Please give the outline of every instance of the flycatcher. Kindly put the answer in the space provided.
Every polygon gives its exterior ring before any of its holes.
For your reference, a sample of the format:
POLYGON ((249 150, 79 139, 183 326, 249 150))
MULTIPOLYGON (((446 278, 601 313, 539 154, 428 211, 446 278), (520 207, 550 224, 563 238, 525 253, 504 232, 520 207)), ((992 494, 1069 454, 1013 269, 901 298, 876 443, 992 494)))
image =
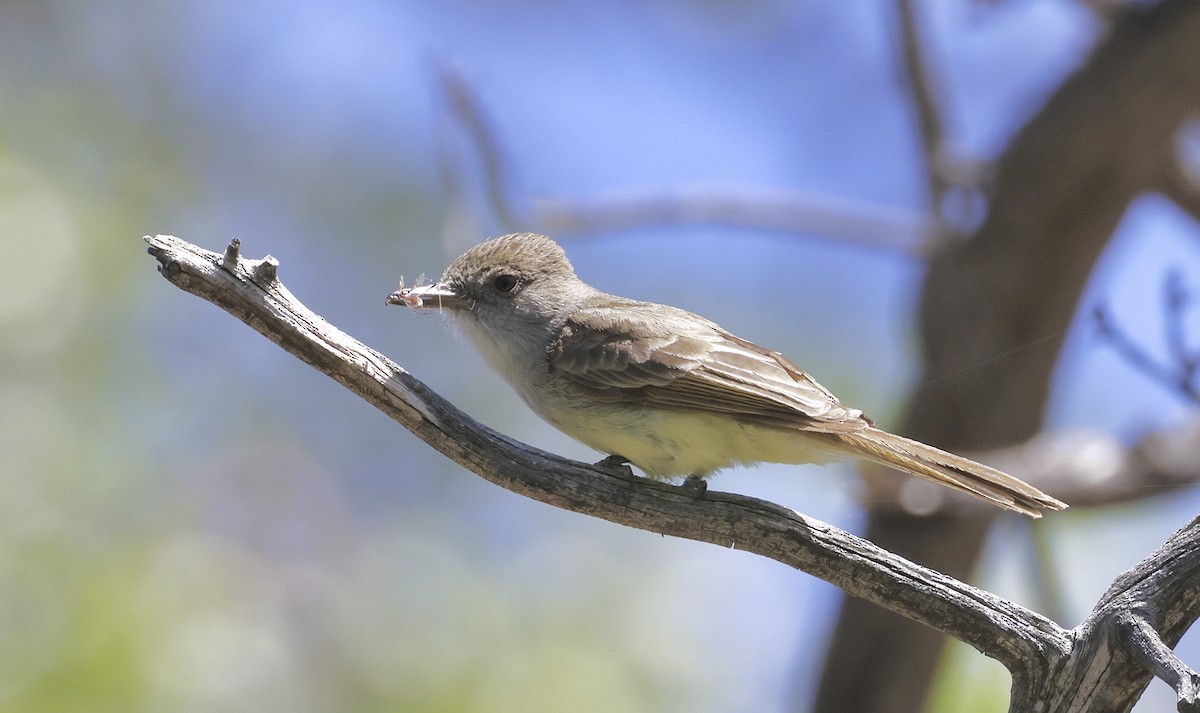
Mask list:
POLYGON ((544 236, 522 232, 477 244, 454 261, 436 284, 401 289, 388 297, 389 304, 446 310, 486 360, 537 414, 570 436, 599 451, 635 465, 654 478, 681 476, 702 478, 731 465, 770 462, 791 464, 823 462, 846 457, 863 457, 970 494, 1007 509, 1040 518, 1040 509, 1061 509, 1067 505, 998 470, 877 428, 859 409, 850 408, 785 357, 733 335, 707 319, 678 308, 605 294, 580 280, 559 244, 544 236))

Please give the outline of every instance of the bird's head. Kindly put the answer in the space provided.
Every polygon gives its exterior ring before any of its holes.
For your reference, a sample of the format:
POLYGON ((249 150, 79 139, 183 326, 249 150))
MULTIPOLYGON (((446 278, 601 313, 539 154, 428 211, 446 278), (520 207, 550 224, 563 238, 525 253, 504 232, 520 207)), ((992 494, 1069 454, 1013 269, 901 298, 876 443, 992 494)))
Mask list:
POLYGON ((492 239, 472 247, 452 262, 435 284, 400 289, 388 296, 387 303, 418 309, 436 308, 445 311, 463 325, 495 334, 511 330, 547 330, 560 321, 591 289, 579 279, 561 247, 548 237, 530 233, 518 233, 492 239))

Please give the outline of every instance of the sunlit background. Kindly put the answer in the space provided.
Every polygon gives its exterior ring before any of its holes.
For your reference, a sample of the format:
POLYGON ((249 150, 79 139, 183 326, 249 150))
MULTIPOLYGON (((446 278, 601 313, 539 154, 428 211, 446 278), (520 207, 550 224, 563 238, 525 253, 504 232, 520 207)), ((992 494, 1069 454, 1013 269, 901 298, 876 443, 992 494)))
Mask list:
MULTIPOLYGON (((918 216, 926 201, 919 136, 899 73, 892 2, 556 2, 136 2, 23 1, 0 6, 0 711, 621 711, 712 712, 804 710, 811 696, 839 593, 831 586, 757 556, 635 531, 531 502, 470 475, 330 381, 210 304, 177 290, 157 275, 140 237, 169 232, 216 251, 237 235, 247 256, 276 255, 285 284, 320 315, 393 358, 476 418, 524 442, 587 461, 600 457, 539 422, 443 322, 383 305, 400 276, 435 275, 465 246, 503 229, 482 198, 480 160, 437 77, 450 73, 472 90, 506 155, 512 199, 593 199, 700 187, 708 191, 789 191, 918 216)), ((923 266, 898 250, 868 248, 826 236, 695 225, 560 236, 583 279, 611 292, 682 305, 792 357, 848 401, 892 425, 915 376, 914 306, 923 266)), ((923 2, 959 153, 988 160, 1086 54, 1100 31, 1091 16, 1067 0, 923 2)), ((1162 342, 1161 280, 1174 267, 1200 292, 1200 229, 1163 199, 1136 203, 1095 275, 1083 308, 1103 298, 1135 337, 1154 349, 1162 342)), ((1072 620, 1080 620, 1116 574, 1147 554, 1200 508, 1196 492, 1131 506, 1064 514, 1048 523, 1072 620)), ((1129 439, 1185 416, 1184 403, 1122 362, 1082 318, 1066 342, 1048 424, 1101 427, 1129 439)), ((854 531, 862 519, 851 468, 765 467, 720 475, 711 487, 765 497, 854 531)), ((939 710, 1006 710, 1007 673, 965 647, 956 647, 935 696, 939 710)), ((1030 604, 1028 531, 1014 521, 997 529, 976 579, 981 586, 1030 604)), ((1174 695, 1155 681, 1137 710, 1167 710, 1174 695)), ((1180 644, 1184 660, 1200 662, 1195 635, 1180 644)))

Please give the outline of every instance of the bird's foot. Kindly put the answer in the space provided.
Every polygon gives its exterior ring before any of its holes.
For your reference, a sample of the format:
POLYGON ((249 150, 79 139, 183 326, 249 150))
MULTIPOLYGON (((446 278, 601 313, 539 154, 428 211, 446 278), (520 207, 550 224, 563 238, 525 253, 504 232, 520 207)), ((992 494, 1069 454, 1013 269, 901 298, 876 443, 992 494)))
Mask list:
POLYGON ((699 476, 691 475, 686 478, 684 482, 679 486, 696 498, 702 498, 707 490, 707 481, 699 476))
POLYGON ((613 472, 618 472, 627 477, 635 477, 628 461, 625 457, 614 454, 606 457, 594 464, 596 467, 613 472))

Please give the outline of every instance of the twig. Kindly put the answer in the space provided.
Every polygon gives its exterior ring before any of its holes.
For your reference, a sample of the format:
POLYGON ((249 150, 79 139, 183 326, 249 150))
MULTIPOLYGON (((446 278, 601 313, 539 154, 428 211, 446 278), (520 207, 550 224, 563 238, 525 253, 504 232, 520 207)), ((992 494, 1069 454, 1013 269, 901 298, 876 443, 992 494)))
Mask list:
POLYGON ((524 223, 508 192, 512 182, 512 176, 502 149, 484 109, 464 79, 448 67, 440 66, 435 69, 435 77, 445 99, 448 110, 461 123, 479 156, 487 199, 492 209, 503 224, 511 229, 516 229, 524 223))
POLYGON ((1197 713, 1200 709, 1200 676, 1175 655, 1172 649, 1163 642, 1161 637, 1150 623, 1144 612, 1128 611, 1118 619, 1124 642, 1136 659, 1153 674, 1175 689, 1177 697, 1177 710, 1181 713, 1197 713))
POLYGON ((740 187, 692 187, 664 192, 585 200, 544 197, 528 199, 526 209, 513 200, 514 171, 509 166, 499 139, 481 104, 465 79, 444 66, 438 70, 437 79, 450 113, 460 124, 479 157, 488 204, 503 224, 513 229, 525 229, 559 236, 592 234, 637 228, 698 224, 731 226, 835 238, 866 247, 922 256, 937 234, 937 226, 929 219, 903 209, 860 203, 809 192, 740 187))
POLYGON ((1187 399, 1200 405, 1200 386, 1196 379, 1200 363, 1200 351, 1193 351, 1187 346, 1185 331, 1186 314, 1191 300, 1178 270, 1172 270, 1164 281, 1163 295, 1166 324, 1166 339, 1169 357, 1174 363, 1161 363, 1138 344, 1115 322, 1105 305, 1099 304, 1093 308, 1093 317, 1099 335, 1133 367, 1148 377, 1163 384, 1187 399))
POLYGON ((925 157, 927 182, 934 214, 941 216, 941 202, 950 187, 942 169, 946 148, 944 125, 941 114, 940 103, 936 95, 938 83, 933 76, 933 70, 924 57, 913 0, 898 0, 897 7, 900 20, 901 58, 905 78, 913 99, 925 157))
POLYGON ((1164 310, 1167 317, 1166 324, 1166 333, 1167 345, 1170 355, 1177 363, 1179 372, 1177 376, 1181 383, 1191 385, 1196 375, 1197 369, 1200 364, 1200 351, 1191 351, 1188 346, 1184 328, 1185 314, 1192 300, 1191 294, 1184 285, 1182 271, 1177 268, 1168 273, 1164 288, 1164 310))
POLYGON ((1109 506, 1173 492, 1200 483, 1200 417, 1148 432, 1130 447, 1112 434, 1093 430, 1081 430, 1042 434, 1021 445, 989 452, 981 458, 1071 503, 1072 508, 1109 506))
POLYGON ((900 29, 900 61, 915 111, 925 162, 926 182, 929 194, 929 211, 934 217, 934 239, 938 242, 951 237, 964 237, 976 228, 986 209, 980 187, 989 168, 984 162, 963 160, 953 153, 946 126, 944 105, 939 96, 939 87, 943 84, 938 78, 933 64, 927 61, 926 43, 922 40, 916 0, 897 0, 900 29))
POLYGON ((540 231, 554 235, 580 235, 647 227, 679 226, 692 224, 719 225, 835 238, 859 246, 920 257, 924 255, 936 234, 936 226, 922 216, 905 210, 852 202, 830 196, 798 191, 751 189, 732 187, 690 187, 659 194, 572 201, 541 199, 534 203, 534 222, 540 231))

